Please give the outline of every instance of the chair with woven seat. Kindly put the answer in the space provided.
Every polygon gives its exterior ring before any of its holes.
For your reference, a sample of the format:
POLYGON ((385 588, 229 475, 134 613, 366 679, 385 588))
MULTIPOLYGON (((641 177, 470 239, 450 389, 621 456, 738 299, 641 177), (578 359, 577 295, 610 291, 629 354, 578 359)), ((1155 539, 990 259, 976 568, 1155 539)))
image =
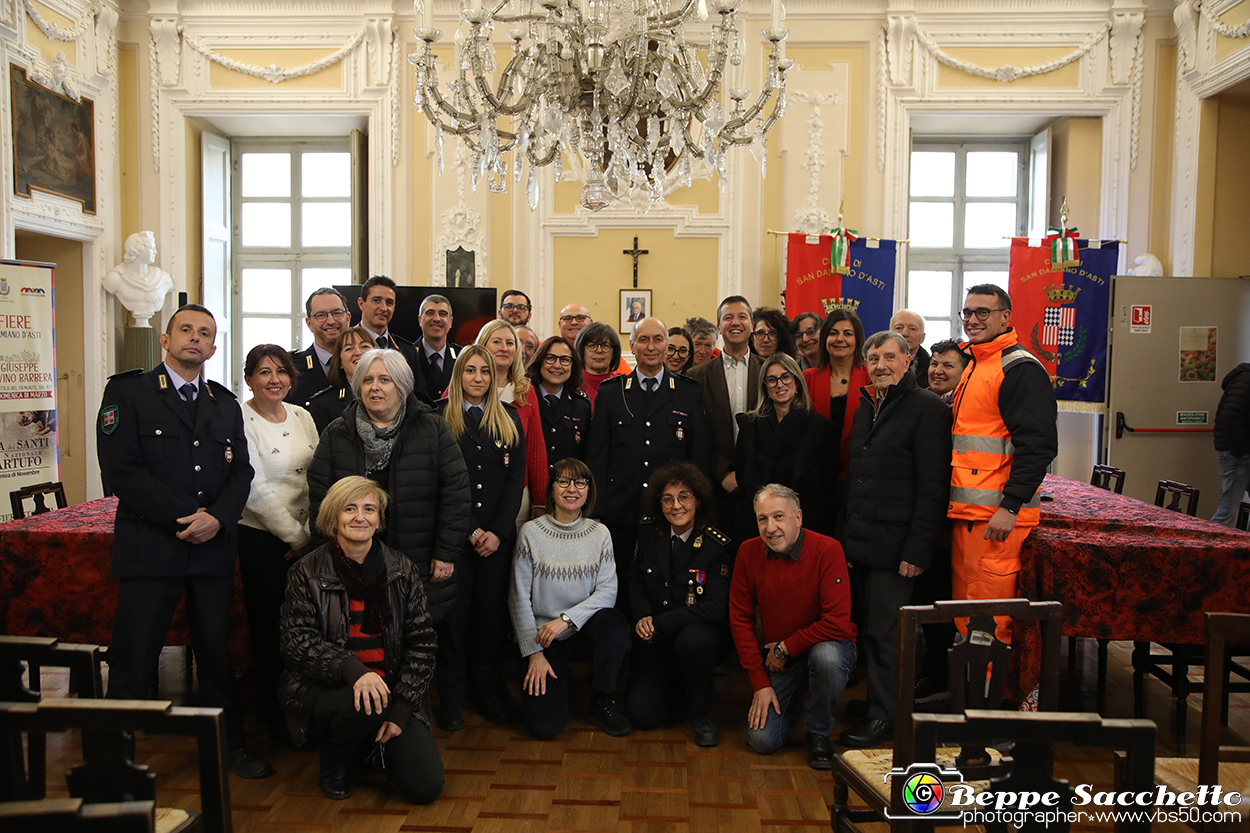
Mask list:
MULTIPOLYGON (((1221 745, 1221 737, 1226 719, 1222 719, 1221 711, 1226 711, 1231 643, 1236 643, 1243 648, 1250 643, 1250 614, 1208 612, 1204 614, 1205 650, 1205 672, 1203 686, 1203 705, 1198 758, 1160 758, 1155 763, 1156 781, 1176 792, 1194 792, 1200 784, 1223 786, 1225 792, 1238 792, 1243 796, 1250 795, 1250 745, 1221 745)), ((1226 826, 1189 822, 1196 830, 1250 830, 1250 817, 1243 806, 1231 809, 1241 810, 1240 826, 1226 826)))
MULTIPOLYGON (((1055 812, 1056 818, 1044 819, 1034 816, 1011 828, 1016 830, 1062 833, 1073 828, 1065 814, 1073 812, 1074 791, 1067 780, 1055 779, 1055 744, 1064 743, 1086 749, 1102 748, 1123 757, 1117 766, 1112 793, 1152 793, 1156 727, 1151 720, 1106 719, 1095 713, 1052 713, 984 710, 970 710, 964 715, 917 714, 913 722, 916 761, 933 761, 941 757, 942 744, 955 744, 1004 747, 1010 743, 1010 754, 997 764, 989 782, 971 785, 975 793, 1033 793, 1048 800, 1042 809, 1055 812)), ((931 831, 941 824, 962 826, 958 808, 950 805, 949 785, 942 805, 926 814, 910 813, 909 828, 916 831, 931 831)), ((1146 814, 1120 813, 1113 829, 1122 833, 1151 830, 1151 821, 1146 814)), ((985 830, 1008 829, 1005 823, 1000 826, 986 824, 985 830)), ((891 781, 904 781, 904 777, 893 777, 891 781)))
POLYGON ((1200 490, 1187 484, 1178 481, 1160 480, 1157 486, 1155 501, 1155 505, 1175 511, 1182 511, 1189 516, 1196 516, 1200 490), (1187 499, 1186 508, 1182 510, 1180 506, 1182 498, 1187 499))
POLYGON ((53 510, 45 504, 45 496, 53 495, 57 508, 66 508, 68 504, 63 483, 58 481, 37 484, 12 491, 10 496, 13 518, 18 519, 28 517, 25 508, 25 500, 30 499, 34 501, 34 507, 29 515, 39 515, 53 510))
MULTIPOLYGON (((904 769, 916 760, 911 728, 914 705, 914 693, 917 626, 968 618, 968 636, 949 649, 950 687, 949 712, 958 714, 970 708, 1000 707, 1006 692, 1012 646, 995 638, 995 616, 1009 616, 1016 625, 1035 622, 1041 625, 1041 668, 1038 707, 1045 712, 1057 709, 1062 619, 1062 605, 1056 601, 1034 602, 1023 599, 970 601, 945 601, 926 606, 901 607, 897 671, 894 749, 847 750, 833 755, 834 799, 830 818, 835 831, 858 831, 858 823, 880 823, 887 815, 898 815, 904 806, 901 785, 885 777, 893 769, 904 769), (852 791, 869 806, 867 810, 849 808, 848 799, 852 791)), ((937 763, 957 767, 965 779, 976 782, 1002 757, 994 749, 971 747, 938 750, 937 763)))
POLYGON ((1123 493, 1125 471, 1108 465, 1094 464, 1092 472, 1091 485, 1108 490, 1112 490, 1119 495, 1123 493), (1111 488, 1114 481, 1114 489, 1111 488))

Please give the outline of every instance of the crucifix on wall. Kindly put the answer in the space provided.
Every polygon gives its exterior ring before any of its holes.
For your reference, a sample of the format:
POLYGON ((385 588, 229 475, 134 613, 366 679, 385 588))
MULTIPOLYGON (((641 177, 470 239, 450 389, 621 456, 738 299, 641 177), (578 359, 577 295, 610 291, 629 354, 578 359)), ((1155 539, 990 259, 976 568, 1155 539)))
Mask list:
POLYGON ((636 235, 633 239, 633 248, 628 250, 623 250, 623 254, 632 255, 633 265, 633 287, 638 288, 638 259, 640 255, 648 254, 649 250, 640 249, 638 237, 636 235))

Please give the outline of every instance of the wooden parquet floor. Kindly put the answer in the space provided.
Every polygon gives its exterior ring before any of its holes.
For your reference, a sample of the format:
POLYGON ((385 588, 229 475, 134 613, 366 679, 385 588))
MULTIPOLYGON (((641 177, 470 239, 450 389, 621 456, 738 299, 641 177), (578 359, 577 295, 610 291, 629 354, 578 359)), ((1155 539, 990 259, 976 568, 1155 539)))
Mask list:
MULTIPOLYGON (((446 784, 442 797, 429 807, 412 807, 392 793, 382 781, 353 781, 353 794, 345 802, 328 801, 318 791, 318 754, 289 752, 273 745, 258 725, 250 726, 252 743, 277 768, 276 776, 252 782, 231 776, 234 829, 240 833, 271 831, 351 831, 355 833, 503 833, 585 831, 600 833, 741 833, 828 830, 833 789, 830 774, 808 768, 799 728, 786 748, 767 758, 753 753, 745 743, 745 713, 751 697, 745 673, 738 669, 716 680, 722 745, 708 750, 694 746, 685 722, 611 739, 581 719, 588 695, 587 669, 574 666, 573 718, 563 734, 552 741, 533 741, 519 723, 498 728, 466 709, 466 728, 453 734, 434 730, 445 766, 446 784)), ((158 803, 191 809, 198 806, 196 764, 191 741, 140 735, 137 758, 157 773, 158 803)), ((1060 748, 1057 765, 1062 778, 1110 789, 1112 762, 1082 750, 1060 748)), ((1108 714, 1120 717, 1132 716, 1130 646, 1112 643, 1108 683, 1108 714)), ((76 734, 49 737, 49 797, 67 796, 63 773, 81 758, 76 734)), ((1174 756, 1173 700, 1161 683, 1148 682, 1148 716, 1159 725, 1158 756, 1174 756)), ((1078 679, 1065 681, 1066 710, 1096 711, 1093 641, 1079 658, 1078 679)), ((177 702, 189 700, 181 651, 167 650, 161 665, 161 695, 177 702)), ((1233 695, 1229 730, 1250 738, 1250 695, 1233 695)), ((1187 754, 1196 756, 1201 695, 1190 697, 1187 754)), ((48 670, 42 679, 47 695, 64 693, 66 679, 48 670)), ((834 736, 852 723, 841 709, 834 736)), ((1155 831, 1187 831, 1185 825, 1155 825, 1155 831)), ((863 683, 849 691, 844 699, 865 696, 863 683)))

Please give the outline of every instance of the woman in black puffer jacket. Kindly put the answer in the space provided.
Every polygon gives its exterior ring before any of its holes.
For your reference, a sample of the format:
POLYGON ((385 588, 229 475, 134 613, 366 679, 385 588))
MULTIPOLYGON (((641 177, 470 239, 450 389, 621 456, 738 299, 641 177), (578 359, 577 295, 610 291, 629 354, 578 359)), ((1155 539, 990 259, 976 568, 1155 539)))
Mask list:
POLYGON ((351 384, 356 398, 323 432, 308 472, 310 507, 309 518, 316 518, 329 487, 344 476, 363 475, 382 485, 390 499, 384 543, 409 557, 423 580, 431 617, 438 624, 450 610, 455 597, 455 565, 463 550, 463 542, 470 531, 470 494, 467 470, 458 442, 440 416, 413 395, 413 374, 402 354, 393 350, 372 350, 360 358, 351 384))

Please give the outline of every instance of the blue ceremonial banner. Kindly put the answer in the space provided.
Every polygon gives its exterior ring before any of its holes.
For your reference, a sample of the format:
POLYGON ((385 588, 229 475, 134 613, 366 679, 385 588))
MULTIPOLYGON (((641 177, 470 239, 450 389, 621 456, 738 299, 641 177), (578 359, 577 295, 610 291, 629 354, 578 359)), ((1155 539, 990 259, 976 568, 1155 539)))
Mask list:
POLYGON ((1040 359, 1050 372, 1060 410, 1100 413, 1105 402, 1110 285, 1119 263, 1119 245, 1117 241, 1077 240, 1079 264, 1060 271, 1053 269, 1049 242, 1014 238, 1011 245, 1009 287, 1013 305, 1012 321, 1019 343, 1040 359))
POLYGON ((861 237, 851 242, 849 249, 849 273, 841 276, 841 294, 851 302, 858 302, 852 307, 862 322, 866 336, 889 328, 889 323, 894 311, 894 299, 897 244, 895 240, 878 240, 861 237))

